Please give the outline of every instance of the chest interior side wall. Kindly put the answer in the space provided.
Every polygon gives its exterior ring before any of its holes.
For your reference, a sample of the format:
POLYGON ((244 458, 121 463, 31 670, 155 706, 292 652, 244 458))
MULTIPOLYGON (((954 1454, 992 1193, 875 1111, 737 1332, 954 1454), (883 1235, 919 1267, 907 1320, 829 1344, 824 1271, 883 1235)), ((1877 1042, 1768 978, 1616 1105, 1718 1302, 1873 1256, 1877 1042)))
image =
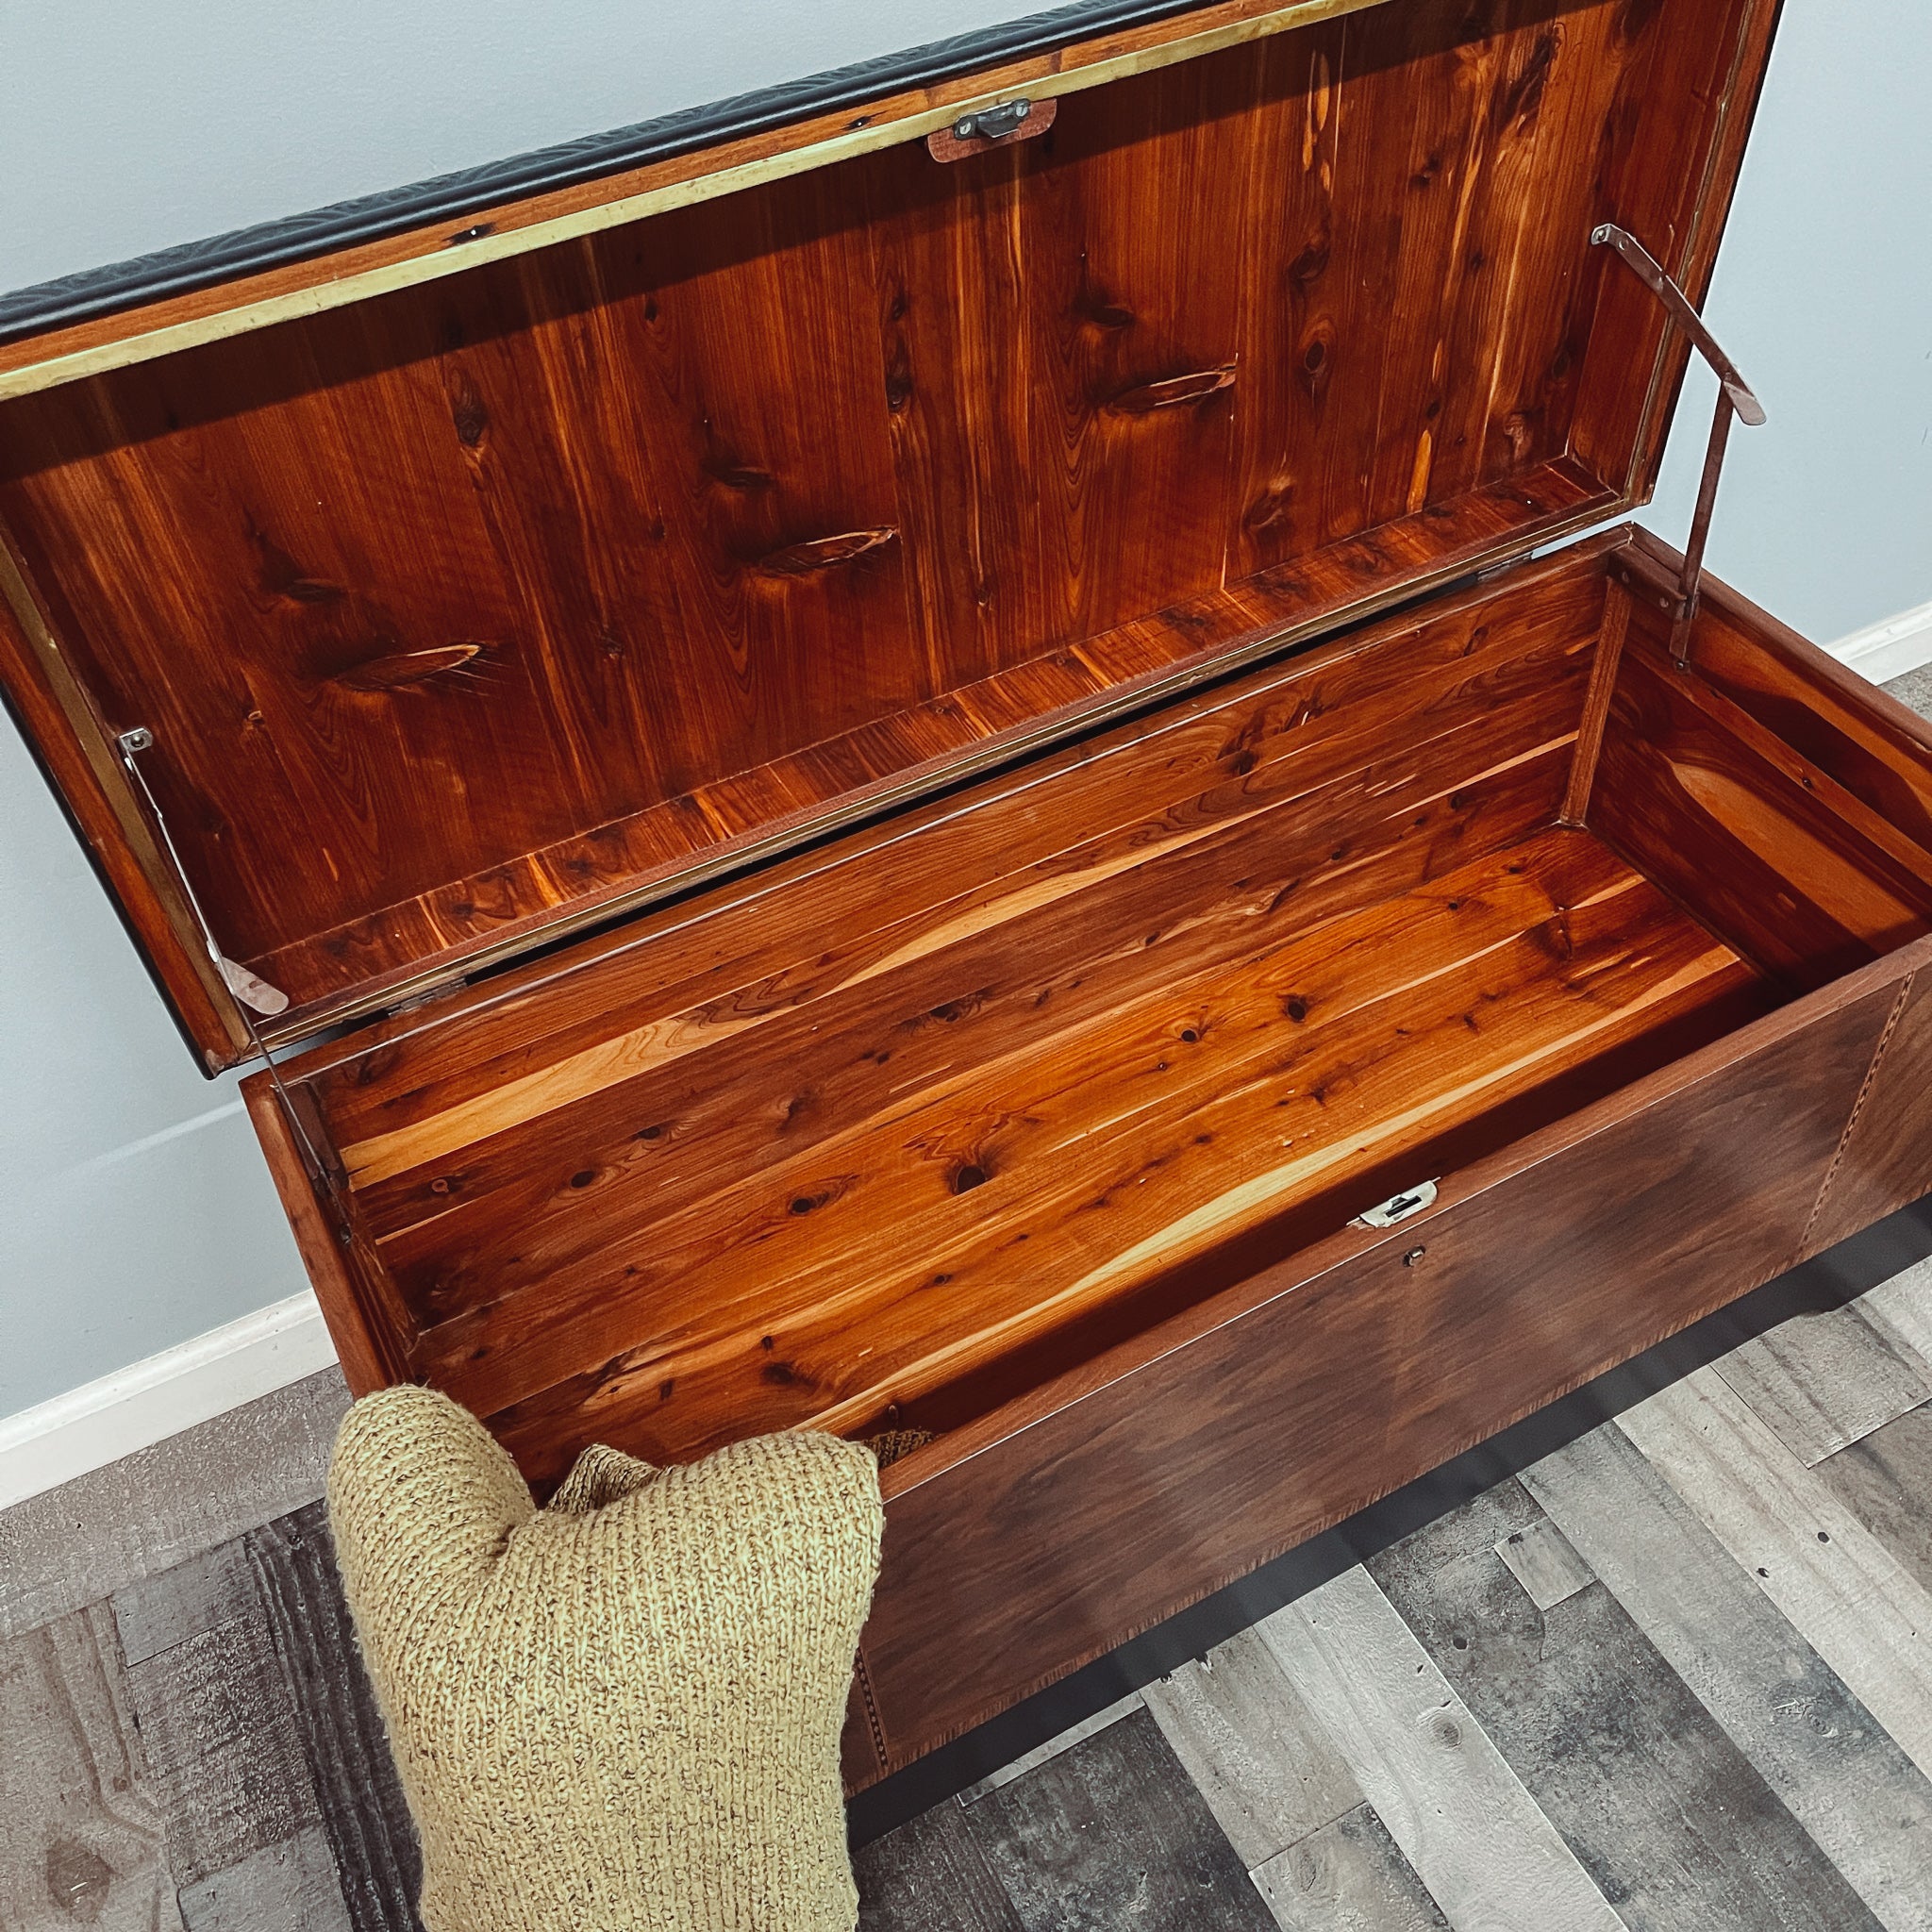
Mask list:
POLYGON ((1598 476, 1585 450, 1631 434, 1606 399, 1656 363, 1657 316, 1605 281, 1589 228, 1614 216, 1672 261, 1687 247, 1754 7, 1741 0, 1421 2, 1367 11, 1068 97, 1047 136, 945 167, 911 144, 345 309, 10 403, 0 410, 0 503, 62 643, 112 727, 156 731, 149 769, 223 945, 310 1012, 536 926, 1154 676, 1607 504, 1626 478, 1598 476))
POLYGON ((1671 624, 1657 605, 1673 595, 1677 558, 1652 543, 1630 554, 1632 591, 1611 588, 1630 611, 1622 649, 1608 675, 1609 699, 1604 741, 1582 818, 1591 830, 1723 936, 1787 995, 1807 991, 1896 950, 1932 924, 1932 736, 1923 721, 1717 585, 1706 596, 1683 665, 1670 655, 1671 624))

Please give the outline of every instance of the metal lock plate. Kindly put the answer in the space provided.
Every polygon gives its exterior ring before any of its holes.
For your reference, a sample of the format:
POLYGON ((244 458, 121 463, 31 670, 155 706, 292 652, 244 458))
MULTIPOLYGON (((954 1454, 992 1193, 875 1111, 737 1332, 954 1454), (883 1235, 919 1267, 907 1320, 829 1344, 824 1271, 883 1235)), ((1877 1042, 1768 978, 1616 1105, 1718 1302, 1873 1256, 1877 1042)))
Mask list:
POLYGON ((1350 1224, 1374 1229, 1386 1229, 1398 1224, 1433 1205, 1438 1197, 1439 1181, 1429 1180, 1399 1193, 1366 1210, 1350 1224))

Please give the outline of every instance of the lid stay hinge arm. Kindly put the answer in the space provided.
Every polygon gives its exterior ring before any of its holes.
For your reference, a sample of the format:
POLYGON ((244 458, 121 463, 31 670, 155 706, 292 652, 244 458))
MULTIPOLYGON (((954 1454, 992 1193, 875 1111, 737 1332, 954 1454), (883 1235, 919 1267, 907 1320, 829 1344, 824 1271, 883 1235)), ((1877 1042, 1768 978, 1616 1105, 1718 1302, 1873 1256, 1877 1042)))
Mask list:
POLYGON ((1719 377, 1719 393, 1676 602, 1670 641, 1671 658, 1681 667, 1688 662, 1690 635, 1701 594, 1703 564, 1721 475, 1734 416, 1754 427, 1767 421, 1762 405, 1678 285, 1639 242, 1623 227, 1606 222, 1591 232, 1592 244, 1610 246, 1653 293, 1719 377))
POLYGON ((341 1181, 314 1141, 257 1024, 256 1013, 274 1016, 288 1009, 289 996, 227 958, 222 951, 194 891, 158 800, 138 760, 140 754, 151 750, 157 742, 153 731, 142 725, 119 734, 115 741, 123 763, 153 824, 185 905, 257 1056, 261 1059, 309 1179, 327 1209, 339 1241, 347 1246, 353 1240, 353 1227, 341 1181))

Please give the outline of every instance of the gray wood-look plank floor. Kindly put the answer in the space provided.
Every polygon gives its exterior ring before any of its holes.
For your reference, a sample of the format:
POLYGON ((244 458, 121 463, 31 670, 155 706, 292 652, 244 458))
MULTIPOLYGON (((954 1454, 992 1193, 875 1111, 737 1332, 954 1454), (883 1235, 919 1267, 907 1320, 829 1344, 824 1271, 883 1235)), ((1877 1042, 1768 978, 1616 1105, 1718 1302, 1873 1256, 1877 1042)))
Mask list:
MULTIPOLYGON (((1932 1260, 1837 1308, 1796 1316, 1655 1394, 858 1852, 864 1932, 1037 1932, 1142 1926, 1181 1932, 1527 1927, 1539 1932, 1823 1932, 1932 1930, 1932 1260)), ((13 1601, 56 1607, 0 1641, 0 1929, 29 1932, 76 1924, 201 1932, 413 1932, 417 1848, 343 1606, 320 1502, 305 1500, 184 1556, 180 1490, 219 1487, 245 1518, 320 1483, 308 1422, 341 1405, 326 1386, 278 1397, 305 1474, 230 1480, 237 1430, 71 1497, 0 1514, 0 1558, 13 1601), (51 1574, 62 1514, 75 1541, 73 1574, 108 1586, 78 1605, 51 1574), (148 1507, 159 1528, 138 1536, 108 1507, 148 1507), (87 1505, 108 1520, 92 1542, 87 1505)))
MULTIPOLYGON (((1297 1931, 1932 1932, 1932 1260, 1835 1309, 1797 1316, 1687 1376, 859 1851, 862 1932, 1235 1932, 1274 1925, 1297 1931)), ((0 1515, 0 1932, 86 1926, 142 1932, 416 1932, 417 1847, 343 1605, 318 1497, 327 1442, 347 1398, 332 1372, 0 1515)))

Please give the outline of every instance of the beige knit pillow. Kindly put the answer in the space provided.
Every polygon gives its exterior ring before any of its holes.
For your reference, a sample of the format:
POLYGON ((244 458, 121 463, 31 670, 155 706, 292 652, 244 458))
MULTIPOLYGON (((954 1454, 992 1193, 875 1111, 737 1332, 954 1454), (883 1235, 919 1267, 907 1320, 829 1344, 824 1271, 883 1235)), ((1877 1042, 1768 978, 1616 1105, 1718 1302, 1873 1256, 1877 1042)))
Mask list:
POLYGON ((742 1442, 693 1465, 658 1470, 608 1449, 587 1450, 549 1507, 539 1511, 510 1459, 473 1417, 439 1393, 404 1386, 358 1401, 342 1424, 330 1470, 327 1504, 344 1586, 424 1848, 423 1919, 432 1932, 849 1932, 858 1915, 843 1831, 838 1745, 858 1635, 876 1573, 882 1520, 874 1458, 866 1448, 816 1433, 791 1433, 742 1442))

